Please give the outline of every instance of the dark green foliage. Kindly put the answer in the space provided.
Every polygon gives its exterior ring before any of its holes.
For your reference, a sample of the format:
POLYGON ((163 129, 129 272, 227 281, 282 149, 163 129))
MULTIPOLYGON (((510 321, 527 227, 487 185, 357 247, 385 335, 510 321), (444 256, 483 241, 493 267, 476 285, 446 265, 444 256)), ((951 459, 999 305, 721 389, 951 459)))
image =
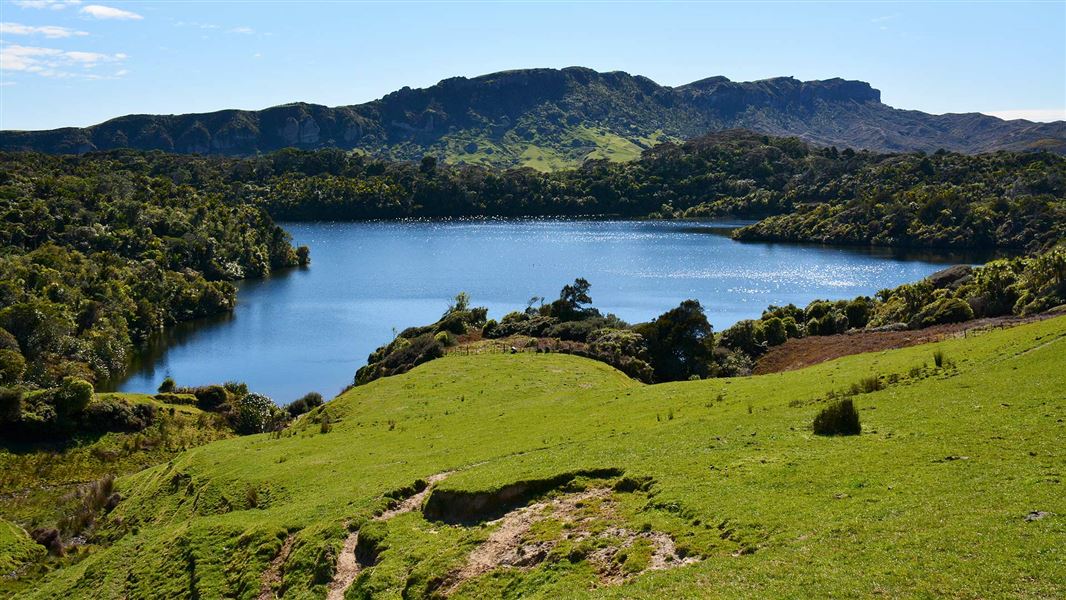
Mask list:
POLYGON ((844 314, 850 327, 861 329, 865 327, 869 321, 872 315, 874 307, 874 302, 868 297, 862 296, 856 298, 847 304, 844 309, 844 314))
POLYGON ((26 361, 18 351, 9 349, 0 349, 0 385, 8 385, 13 384, 21 380, 26 368, 26 361))
POLYGON ((719 337, 719 343, 724 347, 739 351, 749 356, 759 356, 765 349, 762 345, 762 341, 759 331, 759 324, 753 320, 742 320, 722 332, 719 337))
POLYGON ((288 413, 293 418, 306 413, 324 404, 324 400, 321 394, 314 392, 309 393, 287 405, 285 409, 288 413))
POLYGON ((225 388, 220 385, 210 385, 195 388, 189 391, 197 398, 197 405, 201 410, 210 411, 215 410, 230 400, 230 396, 225 388))
POLYGON ((124 400, 106 396, 89 404, 80 418, 79 431, 97 432, 122 431, 126 432, 141 431, 154 423, 156 419, 156 411, 153 405, 141 403, 132 404, 124 400))
POLYGON ((933 352, 934 363, 937 368, 941 368, 944 366, 945 360, 944 354, 942 350, 938 349, 933 352))
POLYGON ((229 414, 229 420, 234 431, 242 435, 249 435, 268 431, 272 422, 272 418, 278 410, 274 402, 269 398, 260 394, 248 393, 233 400, 231 406, 229 414))
POLYGON ((956 298, 942 298, 927 305, 909 321, 910 328, 917 329, 939 324, 956 323, 972 320, 975 314, 969 304, 963 300, 956 298))
POLYGON ((158 392, 162 394, 170 393, 174 392, 177 386, 173 378, 166 376, 158 388, 158 392))
POLYGON ((59 387, 50 392, 53 405, 55 406, 58 415, 62 418, 69 418, 82 412, 92 400, 94 391, 92 386, 89 382, 72 377, 65 377, 59 387))
POLYGON ((311 260, 310 255, 310 251, 309 247, 305 245, 302 245, 296 248, 296 252, 297 262, 299 266, 308 266, 311 260))
POLYGON ((699 302, 695 300, 685 300, 678 307, 661 315, 652 322, 634 326, 634 330, 647 341, 648 354, 657 381, 680 381, 689 379, 693 374, 705 378, 710 372, 714 340, 712 328, 699 302))
POLYGON ((418 365, 444 355, 444 346, 436 339, 434 334, 424 334, 412 339, 398 338, 388 346, 380 349, 371 355, 367 365, 358 370, 355 379, 357 385, 364 384, 379 378, 406 372, 418 365))
POLYGON ((814 433, 820 435, 857 435, 862 431, 858 412, 855 408, 853 402, 849 397, 831 403, 820 411, 814 419, 813 424, 814 433))
POLYGON ((779 317, 772 317, 762 322, 763 333, 766 343, 771 346, 783 344, 788 339, 787 331, 784 323, 779 317))
POLYGON ((23 392, 17 388, 4 387, 0 387, 0 427, 7 424, 17 421, 21 412, 23 392))
POLYGON ((30 154, 0 154, 0 279, 0 347, 20 351, 28 363, 23 377, 28 384, 54 387, 67 375, 95 381, 122 373, 134 347, 166 325, 233 309, 236 289, 227 280, 264 275, 275 269, 298 263, 287 234, 275 225, 261 208, 244 203, 229 203, 205 184, 209 175, 154 154, 118 153, 108 156, 52 157, 30 154))

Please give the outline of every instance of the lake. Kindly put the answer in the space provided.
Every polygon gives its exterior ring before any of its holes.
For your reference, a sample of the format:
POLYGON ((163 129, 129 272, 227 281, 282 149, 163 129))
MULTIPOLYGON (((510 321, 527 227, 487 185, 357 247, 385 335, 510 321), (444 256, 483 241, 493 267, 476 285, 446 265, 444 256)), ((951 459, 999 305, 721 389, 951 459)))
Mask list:
POLYGON ((394 331, 436 321, 458 291, 469 292, 474 305, 487 306, 493 318, 524 307, 531 296, 557 297, 560 288, 580 276, 590 280, 594 306, 631 322, 646 321, 690 298, 699 299, 717 331, 745 318, 758 317, 767 305, 794 303, 802 307, 815 298, 849 298, 919 279, 953 262, 975 262, 975 257, 928 254, 917 255, 804 245, 741 243, 730 240, 727 232, 738 223, 700 222, 543 220, 466 220, 435 222, 283 223, 297 243, 311 246, 312 265, 239 284, 238 306, 232 315, 183 324, 167 331, 139 357, 125 380, 109 386, 122 391, 153 392, 166 375, 183 386, 238 380, 284 404, 312 390, 331 397, 349 384, 372 350, 392 339, 394 331))

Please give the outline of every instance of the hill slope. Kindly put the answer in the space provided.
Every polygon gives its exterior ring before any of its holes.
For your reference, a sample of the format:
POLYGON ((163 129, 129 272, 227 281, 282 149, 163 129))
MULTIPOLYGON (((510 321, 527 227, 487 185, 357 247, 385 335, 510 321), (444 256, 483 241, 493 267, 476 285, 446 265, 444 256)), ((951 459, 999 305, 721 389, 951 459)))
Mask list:
POLYGON ((445 593, 457 597, 734 597, 835 596, 1062 597, 1066 506, 1062 484, 1066 316, 939 344, 844 358, 799 371, 756 377, 644 386, 599 363, 567 356, 531 354, 447 357, 348 392, 325 407, 328 425, 317 410, 286 433, 227 440, 191 450, 168 463, 118 481, 124 501, 106 518, 114 543, 49 576, 26 597, 281 597, 420 597, 445 593), (865 430, 856 438, 813 437, 808 426, 827 395, 872 374, 881 374, 886 389, 856 397, 865 430), (948 357, 943 369, 930 366, 934 348, 948 357))
POLYGON ((361 149, 389 158, 416 159, 428 154, 452 161, 503 166, 526 165, 546 170, 575 164, 587 158, 629 159, 661 139, 688 138, 714 130, 743 128, 774 135, 794 135, 815 143, 887 151, 947 149, 973 153, 993 150, 1042 148, 1066 152, 1066 121, 1047 124, 1004 120, 980 114, 936 115, 892 108, 880 102, 880 92, 864 82, 835 79, 803 82, 787 76, 752 82, 734 82, 719 76, 674 88, 622 72, 601 73, 576 66, 566 69, 532 69, 500 72, 473 78, 453 77, 426 89, 404 88, 369 103, 331 108, 298 102, 257 111, 228 110, 205 114, 123 116, 89 128, 0 132, 0 149, 71 153, 129 147, 185 153, 251 155, 287 147, 361 149))

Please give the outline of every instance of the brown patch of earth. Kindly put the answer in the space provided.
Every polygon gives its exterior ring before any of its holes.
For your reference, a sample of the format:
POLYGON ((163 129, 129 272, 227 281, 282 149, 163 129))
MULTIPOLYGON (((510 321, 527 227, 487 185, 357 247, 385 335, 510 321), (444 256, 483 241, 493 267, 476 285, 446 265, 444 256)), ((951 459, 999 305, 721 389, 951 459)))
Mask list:
POLYGON ((465 582, 501 567, 531 569, 545 560, 553 549, 562 542, 604 541, 604 545, 585 556, 599 574, 600 583, 606 585, 619 584, 646 571, 667 569, 697 562, 695 557, 681 557, 673 539, 665 533, 652 531, 636 531, 623 527, 613 526, 604 528, 595 526, 614 515, 611 489, 595 488, 534 503, 512 511, 489 525, 497 525, 486 541, 471 552, 464 566, 448 575, 438 592, 449 595, 465 582), (640 540, 646 540, 651 547, 651 555, 646 566, 629 571, 616 558, 640 540), (532 530, 535 525, 550 518, 563 523, 562 539, 537 539, 532 530))
POLYGON ((295 541, 295 536, 290 534, 284 542, 276 557, 272 561, 267 571, 263 574, 260 592, 257 598, 259 600, 273 600, 277 597, 274 590, 280 587, 282 583, 283 566, 291 551, 295 541))
MULTIPOLYGON (((358 544, 358 531, 354 531, 346 538, 336 564, 333 578, 327 589, 327 600, 343 600, 345 592, 355 580, 363 568, 358 559, 355 551, 358 544)), ((375 517, 375 521, 384 521, 399 515, 419 509, 431 491, 434 485, 448 476, 451 472, 445 472, 428 477, 426 486, 423 490, 408 497, 375 517)))
POLYGON ((764 374, 795 370, 849 355, 908 347, 955 337, 962 337, 973 332, 1014 326, 1057 316, 1063 313, 1057 312, 1024 317, 1013 316, 978 319, 961 323, 940 325, 918 330, 888 331, 876 331, 856 330, 848 333, 828 336, 813 336, 789 339, 786 343, 773 347, 756 362, 752 374, 764 374))

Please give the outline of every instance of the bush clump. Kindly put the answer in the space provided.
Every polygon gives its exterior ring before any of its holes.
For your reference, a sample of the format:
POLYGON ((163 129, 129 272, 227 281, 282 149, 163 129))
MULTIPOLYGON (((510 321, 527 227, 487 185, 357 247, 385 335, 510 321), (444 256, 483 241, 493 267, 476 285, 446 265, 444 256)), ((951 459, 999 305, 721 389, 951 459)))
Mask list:
POLYGON ((813 424, 814 433, 820 435, 858 435, 861 431, 861 425, 858 413, 851 398, 846 398, 831 403, 820 411, 814 419, 813 424))
POLYGON ((310 411, 324 404, 324 400, 321 394, 317 392, 310 392, 289 404, 284 408, 290 417, 294 418, 310 411))

